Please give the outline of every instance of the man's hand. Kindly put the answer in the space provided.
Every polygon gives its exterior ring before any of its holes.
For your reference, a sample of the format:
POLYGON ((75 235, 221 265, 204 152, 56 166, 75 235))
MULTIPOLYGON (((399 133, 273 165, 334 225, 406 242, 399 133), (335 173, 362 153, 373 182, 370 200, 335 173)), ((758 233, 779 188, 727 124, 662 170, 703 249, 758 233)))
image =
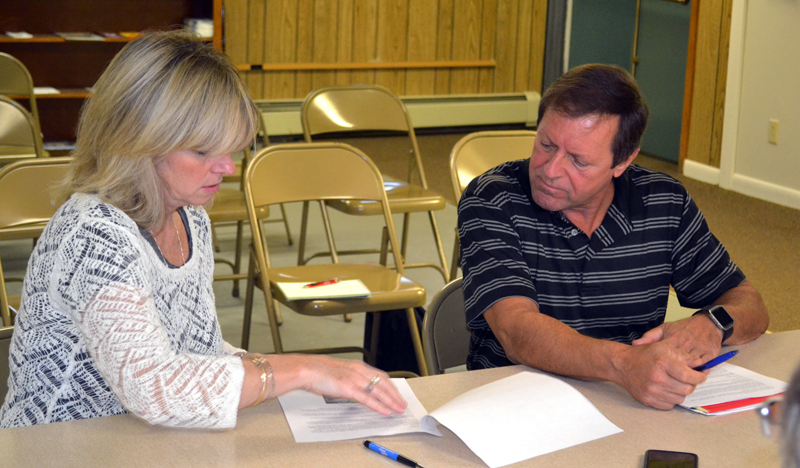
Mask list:
POLYGON ((710 319, 701 314, 674 322, 668 322, 648 331, 639 339, 632 342, 633 346, 639 346, 656 343, 662 341, 690 356, 694 360, 707 361, 719 355, 721 348, 722 331, 713 324, 710 319))
POLYGON ((623 387, 636 399, 646 405, 662 410, 668 410, 683 402, 686 396, 692 393, 698 384, 703 383, 707 377, 704 373, 692 370, 690 366, 701 364, 700 360, 694 359, 686 353, 661 340, 651 344, 627 347, 621 355, 615 361, 617 365, 617 375, 616 382, 623 387))

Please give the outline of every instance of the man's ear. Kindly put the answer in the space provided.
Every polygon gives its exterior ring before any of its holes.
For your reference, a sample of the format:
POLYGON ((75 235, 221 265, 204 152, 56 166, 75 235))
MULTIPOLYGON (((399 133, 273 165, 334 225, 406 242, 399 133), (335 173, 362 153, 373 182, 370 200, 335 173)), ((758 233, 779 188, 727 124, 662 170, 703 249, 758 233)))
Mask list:
POLYGON ((627 159, 618 165, 613 168, 613 177, 616 178, 622 175, 628 167, 634 160, 638 154, 641 148, 637 148, 627 159))

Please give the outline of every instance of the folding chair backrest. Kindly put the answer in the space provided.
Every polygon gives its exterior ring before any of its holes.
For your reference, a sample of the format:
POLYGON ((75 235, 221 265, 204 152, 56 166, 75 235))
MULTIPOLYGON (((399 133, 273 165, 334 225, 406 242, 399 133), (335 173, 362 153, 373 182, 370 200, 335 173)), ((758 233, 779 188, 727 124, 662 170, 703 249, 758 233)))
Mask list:
POLYGON ((262 150, 249 164, 246 172, 253 180, 258 180, 258 184, 251 184, 249 188, 255 207, 287 202, 311 200, 359 199, 382 200, 385 196, 381 175, 371 160, 357 149, 342 143, 310 143, 308 144, 296 144, 274 145, 262 150), (266 152, 268 156, 261 156, 266 152))
POLYGON ((430 375, 440 374, 446 369, 466 364, 471 334, 467 327, 465 313, 465 306, 462 286, 463 278, 458 278, 445 286, 433 299, 427 309, 423 323, 422 338, 425 357, 430 375))
POLYGON ((71 158, 61 157, 30 160, 22 161, 10 164, 0 169, 0 229, 0 240, 5 240, 37 237, 48 220, 52 217, 56 210, 51 201, 51 189, 59 183, 65 175, 71 158))
POLYGON ((353 85, 351 86, 328 87, 313 91, 306 97, 301 109, 301 117, 305 141, 312 142, 315 136, 333 133, 340 134, 375 131, 400 132, 408 136, 413 164, 409 173, 408 183, 412 181, 412 173, 416 173, 421 187, 428 188, 418 144, 410 116, 403 102, 386 88, 375 85, 353 85))
POLYGON ((43 156, 41 136, 38 131, 36 123, 32 115, 18 103, 4 96, 0 96, 0 164, 16 161, 23 159, 39 157, 43 156))
POLYGON ((6 53, 0 52, 0 94, 7 95, 19 95, 24 96, 28 99, 30 110, 36 124, 37 135, 40 132, 38 111, 34 91, 34 85, 33 80, 28 70, 23 63, 16 58, 6 53))
POLYGON ((404 104, 386 88, 373 85, 354 85, 356 86, 332 87, 324 88, 311 92, 304 101, 301 113, 306 141, 311 141, 312 136, 328 133, 370 131, 391 131, 407 132, 413 129, 404 104))
POLYGON ((248 165, 245 172, 245 193, 251 225, 256 221, 255 209, 261 206, 297 201, 359 199, 378 200, 382 207, 397 271, 403 275, 402 260, 398 255, 400 251, 381 175, 374 163, 363 153, 354 147, 341 143, 304 143, 294 144, 272 145, 259 152, 248 165))
POLYGON ((536 131, 520 130, 510 131, 493 131, 475 132, 464 137, 456 143, 450 157, 451 180, 453 184, 456 201, 460 199, 462 193, 471 180, 492 168, 502 163, 527 158, 531 156, 536 135, 536 131))

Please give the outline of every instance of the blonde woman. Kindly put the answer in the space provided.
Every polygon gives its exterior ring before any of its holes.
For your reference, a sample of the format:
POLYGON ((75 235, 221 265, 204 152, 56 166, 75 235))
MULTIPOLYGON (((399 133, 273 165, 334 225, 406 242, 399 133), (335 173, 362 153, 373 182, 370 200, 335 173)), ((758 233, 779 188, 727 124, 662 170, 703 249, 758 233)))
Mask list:
POLYGON ((230 154, 246 147, 257 132, 258 113, 230 60, 191 36, 177 32, 148 33, 126 45, 96 83, 95 91, 82 112, 73 164, 60 192, 61 207, 49 223, 30 258, 11 347, 9 390, 0 413, 0 426, 6 428, 119 414, 129 412, 153 424, 188 427, 227 428, 236 425, 238 410, 298 388, 335 397, 351 398, 382 414, 402 413, 406 405, 387 375, 360 362, 316 356, 246 354, 223 341, 216 315, 212 288, 213 262, 209 220, 201 206, 211 201, 224 175, 234 173, 230 154))

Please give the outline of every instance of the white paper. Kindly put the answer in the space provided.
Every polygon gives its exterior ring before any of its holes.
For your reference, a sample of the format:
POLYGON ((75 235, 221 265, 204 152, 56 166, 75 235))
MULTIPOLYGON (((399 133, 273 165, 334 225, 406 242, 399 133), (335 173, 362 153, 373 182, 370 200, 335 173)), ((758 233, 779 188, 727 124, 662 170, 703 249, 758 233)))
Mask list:
POLYGON ((310 288, 304 287, 310 283, 296 282, 278 282, 277 285, 288 300, 304 300, 321 299, 369 297, 371 293, 361 280, 355 279, 351 280, 343 280, 333 284, 313 287, 310 288))
POLYGON ((421 420, 427 413, 409 386, 405 379, 392 379, 408 405, 402 415, 393 414, 389 416, 384 416, 350 400, 324 398, 302 390, 288 393, 278 398, 296 442, 300 443, 343 440, 417 432, 426 432, 434 435, 442 436, 434 422, 421 425, 421 420))
POLYGON ((547 375, 531 372, 522 372, 465 393, 432 412, 433 417, 461 438, 471 450, 491 468, 499 467, 618 433, 623 431, 609 421, 578 391, 563 381, 547 375))
MULTIPOLYGON (((695 408, 705 406, 745 399, 769 396, 785 391, 787 384, 779 380, 765 376, 729 363, 725 363, 712 368, 705 382, 697 386, 694 392, 688 396, 680 406, 698 412, 695 408)), ((722 415, 747 410, 757 405, 751 405, 746 407, 714 413, 709 415, 722 415)))
POLYGON ((23 31, 15 32, 8 32, 7 30, 6 34, 10 37, 17 39, 28 39, 33 38, 33 35, 29 33, 23 31))
POLYGON ((53 87, 34 87, 34 93, 35 95, 56 94, 60 94, 59 90, 53 87))
POLYGON ((491 468, 499 467, 618 433, 622 431, 603 416, 582 394, 566 383, 556 378, 533 372, 522 372, 462 394, 428 415, 404 379, 392 379, 409 405, 404 415, 385 417, 353 402, 326 402, 324 398, 302 391, 297 391, 278 397, 296 442, 332 441, 417 432, 425 432, 440 436, 436 421, 447 427, 465 442, 467 446, 491 468))

